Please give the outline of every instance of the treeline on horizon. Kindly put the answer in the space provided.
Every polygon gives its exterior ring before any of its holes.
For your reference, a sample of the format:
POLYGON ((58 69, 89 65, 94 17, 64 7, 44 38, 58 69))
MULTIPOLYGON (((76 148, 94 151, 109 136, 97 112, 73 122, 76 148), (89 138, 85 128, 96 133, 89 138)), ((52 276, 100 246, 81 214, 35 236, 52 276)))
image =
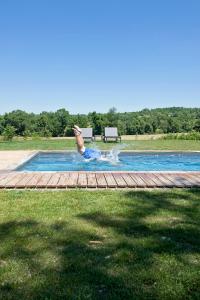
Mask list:
POLYGON ((118 131, 122 135, 151 134, 170 133, 185 133, 195 131, 200 132, 200 108, 169 107, 169 108, 144 109, 137 112, 127 112, 123 113, 117 112, 115 108, 111 108, 107 113, 101 113, 93 112, 86 114, 71 114, 64 108, 60 109, 55 112, 41 112, 40 114, 30 113, 21 110, 17 110, 0 115, 0 135, 4 135, 5 131, 13 130, 14 134, 18 136, 33 136, 35 135, 47 137, 53 137, 72 136, 72 128, 74 124, 78 124, 81 127, 92 127, 96 135, 102 134, 105 127, 118 127, 118 131))

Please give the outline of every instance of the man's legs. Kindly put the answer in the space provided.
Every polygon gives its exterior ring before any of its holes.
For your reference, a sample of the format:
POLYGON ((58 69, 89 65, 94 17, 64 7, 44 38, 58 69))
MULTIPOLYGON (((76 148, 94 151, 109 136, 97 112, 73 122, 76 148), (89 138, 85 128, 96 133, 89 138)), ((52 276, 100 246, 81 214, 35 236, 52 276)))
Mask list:
POLYGON ((81 131, 78 126, 74 126, 74 128, 73 129, 76 140, 77 145, 77 149, 80 154, 82 154, 84 151, 85 150, 83 136, 82 138, 81 131))

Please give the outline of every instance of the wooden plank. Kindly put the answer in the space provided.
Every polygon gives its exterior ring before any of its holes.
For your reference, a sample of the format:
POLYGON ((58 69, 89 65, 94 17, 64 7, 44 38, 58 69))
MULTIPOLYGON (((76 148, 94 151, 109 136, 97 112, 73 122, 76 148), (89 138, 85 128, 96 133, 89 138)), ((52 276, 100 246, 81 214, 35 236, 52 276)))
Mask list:
POLYGON ((170 179, 174 184, 174 186, 179 187, 191 187, 191 183, 189 182, 185 179, 184 178, 180 173, 165 173, 166 177, 170 179))
POLYGON ((188 178, 187 173, 176 173, 176 177, 177 175, 186 187, 192 187, 193 185, 193 184, 192 180, 188 178))
POLYGON ((34 174, 35 173, 26 173, 24 177, 17 182, 15 186, 17 188, 25 188, 27 183, 33 178, 34 174))
POLYGON ((87 186, 93 188, 94 188, 98 185, 97 184, 95 173, 87 173, 87 186))
POLYGON ((193 186, 199 187, 200 185, 200 177, 197 177, 199 176, 195 174, 191 174, 191 173, 187 175, 189 179, 192 183, 193 186))
POLYGON ((52 173, 52 175, 48 182, 47 181, 46 187, 49 188, 56 188, 57 186, 57 184, 60 178, 61 174, 62 173, 52 173))
POLYGON ((160 173, 151 173, 152 178, 156 183, 157 187, 172 187, 174 186, 172 182, 172 181, 169 180, 164 174, 160 173))
POLYGON ((127 185, 124 179, 123 180, 123 176, 119 173, 114 173, 112 174, 117 184, 117 187, 124 188, 122 187, 127 187, 127 185))
POLYGON ((9 173, 3 173, 1 174, 0 172, 0 181, 4 178, 8 176, 9 173))
POLYGON ((77 186, 78 176, 78 172, 74 173, 76 172, 71 172, 69 176, 66 180, 67 187, 71 187, 69 188, 75 187, 77 186))
POLYGON ((167 172, 154 172, 146 173, 144 172, 126 173, 121 172, 117 173, 99 173, 91 172, 93 173, 79 172, 70 172, 44 173, 36 172, 30 173, 13 172, 5 174, 0 174, 0 188, 31 188, 35 187, 40 188, 44 188, 46 187, 51 188, 82 187, 109 187, 111 188, 120 187, 185 187, 200 186, 200 172, 193 173, 183 173, 179 172, 173 173, 167 172))
POLYGON ((117 184, 112 174, 113 173, 104 173, 104 174, 107 184, 108 187, 114 187, 112 188, 117 187, 117 184))
POLYGON ((5 184, 14 177, 16 176, 16 173, 10 173, 8 174, 7 174, 0 179, 0 188, 5 188, 5 184))
POLYGON ((107 187, 107 183, 103 173, 96 173, 97 187, 100 188, 107 187))
POLYGON ((180 177, 180 179, 184 184, 186 187, 192 187, 192 184, 193 186, 191 179, 190 181, 186 174, 182 173, 184 174, 176 173, 176 177, 177 175, 179 179, 180 177))
POLYGON ((79 173, 78 178, 77 185, 80 187, 87 187, 87 178, 86 173, 79 173))
POLYGON ((57 182, 57 187, 60 188, 65 188, 67 187, 67 183, 70 175, 70 173, 61 173, 58 183, 57 182))
POLYGON ((34 173, 34 175, 26 184, 26 188, 35 188, 42 175, 41 173, 34 173))
POLYGON ((41 177, 38 181, 36 185, 37 188, 45 188, 50 180, 52 176, 52 173, 43 173, 41 177))
POLYGON ((147 187, 156 187, 156 183, 152 180, 150 174, 146 173, 138 173, 138 174, 143 181, 145 182, 147 187))
POLYGON ((142 179, 139 175, 139 173, 129 173, 129 174, 131 177, 136 183, 136 187, 146 187, 147 185, 145 181, 143 180, 142 179))
POLYGON ((189 174, 185 173, 184 176, 189 182, 190 180, 190 182, 192 186, 196 186, 196 187, 200 186, 200 175, 196 174, 192 175, 194 174, 189 174))
POLYGON ((136 187, 137 186, 136 183, 130 175, 130 174, 127 173, 123 173, 121 174, 126 183, 128 187, 136 187))
POLYGON ((16 184, 25 177, 25 174, 23 173, 17 173, 17 174, 5 183, 5 187, 8 188, 15 188, 16 184))

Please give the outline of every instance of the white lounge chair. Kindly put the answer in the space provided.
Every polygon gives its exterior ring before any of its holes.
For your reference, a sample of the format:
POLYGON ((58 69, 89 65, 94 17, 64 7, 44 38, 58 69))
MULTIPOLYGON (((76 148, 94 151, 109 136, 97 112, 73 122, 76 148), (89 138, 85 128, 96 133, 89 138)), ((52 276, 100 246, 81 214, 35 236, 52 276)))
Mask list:
POLYGON ((118 133, 118 131, 117 127, 105 127, 105 131, 104 129, 105 132, 103 137, 102 137, 104 142, 106 142, 110 139, 111 140, 115 140, 117 142, 119 139, 121 143, 121 137, 118 133))
POLYGON ((82 132, 82 136, 85 141, 94 141, 93 130, 93 128, 81 128, 82 132))

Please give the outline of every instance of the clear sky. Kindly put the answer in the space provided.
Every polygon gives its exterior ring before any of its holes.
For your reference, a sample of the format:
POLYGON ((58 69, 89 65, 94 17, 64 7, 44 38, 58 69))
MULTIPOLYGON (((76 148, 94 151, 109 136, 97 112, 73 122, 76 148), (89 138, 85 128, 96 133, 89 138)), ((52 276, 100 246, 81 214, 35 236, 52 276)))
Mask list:
POLYGON ((200 0, 188 0, 0 0, 0 114, 16 109, 21 109, 30 112, 52 111, 64 107, 72 113, 86 113, 90 111, 106 112, 110 107, 115 106, 118 111, 135 111, 144 108, 175 106, 200 107, 200 0))

